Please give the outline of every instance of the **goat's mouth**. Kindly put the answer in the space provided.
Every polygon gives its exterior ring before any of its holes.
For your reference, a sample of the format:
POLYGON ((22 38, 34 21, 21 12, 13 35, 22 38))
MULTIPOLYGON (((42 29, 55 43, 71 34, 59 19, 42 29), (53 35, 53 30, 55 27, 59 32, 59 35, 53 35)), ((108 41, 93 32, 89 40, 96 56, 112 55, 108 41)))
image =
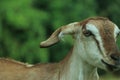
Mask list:
POLYGON ((106 66, 109 71, 115 71, 120 70, 120 67, 116 66, 118 65, 108 63, 103 60, 101 60, 106 66))

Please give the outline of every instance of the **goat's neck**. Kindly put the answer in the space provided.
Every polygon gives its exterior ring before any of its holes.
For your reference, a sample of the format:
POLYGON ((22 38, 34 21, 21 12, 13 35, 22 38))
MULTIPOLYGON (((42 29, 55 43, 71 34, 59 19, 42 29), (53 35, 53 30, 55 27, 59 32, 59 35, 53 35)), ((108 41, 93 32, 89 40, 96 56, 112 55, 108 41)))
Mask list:
MULTIPOLYGON (((69 55, 66 61, 63 61, 62 67, 60 73, 60 80, 98 80, 97 68, 89 64, 80 58, 76 49, 78 48, 74 47, 72 51, 71 50, 71 54, 70 52, 69 55)), ((83 52, 82 54, 84 54, 83 52)))

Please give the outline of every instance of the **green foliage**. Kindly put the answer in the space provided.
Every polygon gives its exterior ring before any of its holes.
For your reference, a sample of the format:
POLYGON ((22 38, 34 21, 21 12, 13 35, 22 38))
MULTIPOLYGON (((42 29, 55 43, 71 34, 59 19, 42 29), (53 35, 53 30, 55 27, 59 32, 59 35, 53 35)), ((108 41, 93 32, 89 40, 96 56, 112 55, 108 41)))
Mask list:
MULTIPOLYGON (((12 58, 25 62, 31 63, 44 62, 49 62, 47 61, 53 62, 61 60, 66 54, 69 51, 73 41, 72 40, 70 36, 67 36, 64 41, 48 49, 40 49, 39 47, 39 43, 44 40, 48 38, 54 30, 63 25, 76 21, 80 21, 86 18, 96 16, 105 16, 109 18, 113 21, 119 26, 120 19, 118 17, 120 13, 119 9, 120 1, 118 0, 113 1, 115 2, 108 0, 105 1, 101 0, 63 0, 65 1, 59 0, 51 0, 53 1, 47 0, 1 0, 0 3, 0 16, 1 14, 0 21, 0 33, 1 31, 0 38, 0 57, 5 57, 12 58)), ((120 39, 118 39, 118 46, 120 43, 120 39)))
POLYGON ((98 5, 97 10, 97 14, 103 16, 105 16, 109 18, 113 21, 119 26, 120 26, 120 24, 118 24, 120 21, 120 19, 118 19, 118 16, 120 16, 119 5, 120 5, 120 1, 118 0, 113 1, 109 0, 97 0, 98 5))
POLYGON ((39 46, 40 41, 45 38, 46 32, 44 26, 43 28, 44 20, 45 22, 48 18, 47 13, 41 10, 34 9, 34 7, 32 7, 32 0, 14 0, 10 1, 4 0, 2 3, 1 8, 2 6, 1 12, 3 16, 2 19, 2 43, 2 47, 3 53, 2 51, 1 56, 8 57, 9 57, 26 62, 32 63, 35 62, 41 61, 45 62, 48 61, 49 57, 48 52, 47 50, 40 49, 39 46), (39 53, 44 53, 44 55, 42 54, 39 53))
POLYGON ((51 13, 52 23, 53 27, 54 25, 54 29, 58 28, 60 26, 58 25, 65 24, 75 21, 79 21, 89 17, 90 16, 94 16, 96 15, 95 10, 95 0, 88 1, 82 0, 74 0, 76 1, 70 0, 63 1, 61 0, 54 0, 50 3, 49 7, 50 6, 51 13))

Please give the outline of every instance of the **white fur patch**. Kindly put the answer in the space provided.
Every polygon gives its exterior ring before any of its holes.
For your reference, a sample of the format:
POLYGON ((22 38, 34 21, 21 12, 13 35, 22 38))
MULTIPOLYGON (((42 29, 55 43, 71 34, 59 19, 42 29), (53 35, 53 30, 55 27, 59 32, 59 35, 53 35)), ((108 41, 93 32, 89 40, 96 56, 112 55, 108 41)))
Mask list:
POLYGON ((94 26, 96 25, 91 24, 87 23, 89 24, 86 24, 86 29, 90 31, 95 35, 99 35, 99 30, 94 26))
POLYGON ((63 41, 64 41, 64 35, 61 31, 60 34, 58 36, 59 39, 63 41))
POLYGON ((34 65, 26 63, 26 67, 33 67, 34 65))
POLYGON ((120 30, 116 24, 115 23, 114 35, 115 40, 117 36, 119 32, 120 34, 120 30))

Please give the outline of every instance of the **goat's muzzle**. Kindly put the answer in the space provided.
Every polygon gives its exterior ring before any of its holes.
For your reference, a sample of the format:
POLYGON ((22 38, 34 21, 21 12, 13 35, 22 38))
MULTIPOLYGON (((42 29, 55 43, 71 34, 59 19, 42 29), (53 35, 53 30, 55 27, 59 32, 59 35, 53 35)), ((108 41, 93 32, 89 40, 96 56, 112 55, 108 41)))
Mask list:
POLYGON ((106 66, 109 71, 116 71, 120 70, 120 64, 118 65, 119 64, 115 65, 117 64, 112 64, 108 63, 103 60, 102 61, 106 66))
POLYGON ((114 53, 110 55, 110 56, 112 63, 110 63, 106 61, 102 60, 102 62, 106 65, 108 70, 113 71, 120 70, 120 52, 116 53, 114 53))

